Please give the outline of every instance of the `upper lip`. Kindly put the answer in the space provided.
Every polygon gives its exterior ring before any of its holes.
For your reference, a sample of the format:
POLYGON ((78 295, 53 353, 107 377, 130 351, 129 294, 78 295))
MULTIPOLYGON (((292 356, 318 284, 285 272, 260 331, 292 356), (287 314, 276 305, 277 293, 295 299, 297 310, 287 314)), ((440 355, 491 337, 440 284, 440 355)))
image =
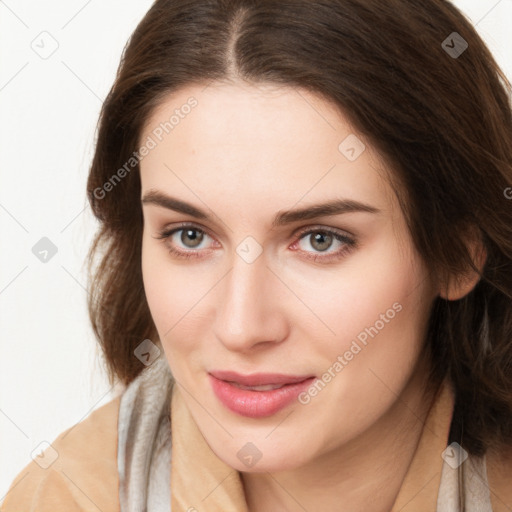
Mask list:
POLYGON ((247 375, 243 375, 232 371, 213 371, 209 374, 218 379, 229 382, 234 382, 246 386, 254 386, 276 384, 291 384, 301 382, 314 376, 312 375, 306 375, 300 376, 279 374, 275 373, 255 373, 247 375))

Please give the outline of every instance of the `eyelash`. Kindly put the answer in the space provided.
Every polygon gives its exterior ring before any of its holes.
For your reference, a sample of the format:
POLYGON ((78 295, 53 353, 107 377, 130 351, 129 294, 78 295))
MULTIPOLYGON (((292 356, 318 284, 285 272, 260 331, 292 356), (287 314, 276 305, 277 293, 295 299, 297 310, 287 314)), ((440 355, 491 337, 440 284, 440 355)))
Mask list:
MULTIPOLYGON (((343 258, 350 252, 357 247, 356 241, 352 238, 335 230, 321 227, 309 227, 302 230, 295 235, 300 238, 291 245, 295 245, 301 240, 309 235, 317 233, 332 235, 334 239, 345 244, 342 248, 335 252, 324 255, 320 252, 313 254, 308 251, 302 251, 305 258, 315 261, 319 261, 326 263, 343 258)), ((196 231, 200 232, 209 236, 207 232, 196 225, 183 223, 178 227, 161 231, 155 238, 165 242, 174 234, 187 228, 196 231)), ((199 258, 203 257, 200 253, 206 250, 193 250, 181 251, 172 246, 167 246, 170 255, 183 259, 199 258)))

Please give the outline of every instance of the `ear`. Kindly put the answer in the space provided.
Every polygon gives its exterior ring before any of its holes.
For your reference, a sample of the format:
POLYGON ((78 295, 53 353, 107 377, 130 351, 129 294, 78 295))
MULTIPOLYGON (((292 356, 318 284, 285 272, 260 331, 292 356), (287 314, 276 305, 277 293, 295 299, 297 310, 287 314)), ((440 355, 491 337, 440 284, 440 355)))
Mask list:
MULTIPOLYGON (((452 275, 447 279, 439 293, 440 297, 452 301, 460 299, 469 293, 476 285, 480 279, 480 275, 474 269, 470 268, 462 274, 452 275)), ((487 252, 482 241, 480 236, 474 232, 468 237, 467 246, 472 258, 473 263, 481 274, 487 258, 487 252)))

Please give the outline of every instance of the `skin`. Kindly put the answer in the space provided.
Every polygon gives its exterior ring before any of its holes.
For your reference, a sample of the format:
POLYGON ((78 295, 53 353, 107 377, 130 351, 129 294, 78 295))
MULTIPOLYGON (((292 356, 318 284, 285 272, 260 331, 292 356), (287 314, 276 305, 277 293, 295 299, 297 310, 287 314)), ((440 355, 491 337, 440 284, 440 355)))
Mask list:
MULTIPOLYGON (((345 510, 391 511, 420 436, 432 398, 424 396, 428 366, 421 350, 432 301, 440 292, 414 248, 396 199, 385 178, 385 162, 330 103, 308 91, 265 85, 215 83, 208 86, 194 84, 169 95, 146 123, 141 141, 193 95, 199 103, 141 162, 141 198, 155 189, 205 210, 212 218, 203 220, 150 203, 143 203, 144 224, 142 266, 146 296, 168 362, 194 420, 214 453, 228 465, 240 471, 250 511, 338 510, 341 495, 345 510), (295 402, 271 417, 256 419, 242 417, 226 409, 214 395, 206 375, 211 370, 233 370, 243 374, 270 372, 321 377, 350 347, 356 336, 374 323, 397 302, 402 308, 307 405, 295 402), (342 198, 357 200, 379 209, 380 213, 354 212, 300 221, 272 229, 272 220, 278 212, 342 198), (336 253, 346 245, 335 240, 323 253, 310 235, 301 237, 300 228, 332 229, 356 239, 356 247, 329 261, 319 258, 336 253), (349 134, 356 134, 367 147, 355 161, 349 161, 337 148, 349 134), (166 239, 157 239, 162 230, 179 227, 185 221, 206 234, 198 247, 181 231, 166 239), (236 248, 248 236, 253 237, 264 251, 250 264, 237 254, 236 248), (263 457, 250 469, 236 455, 247 442, 255 444, 263 457), (200 253, 198 258, 181 259, 169 253, 169 248, 200 253), (307 257, 316 254, 317 262, 307 257)), ((474 286, 474 279, 447 289, 451 299, 464 295, 474 286)))

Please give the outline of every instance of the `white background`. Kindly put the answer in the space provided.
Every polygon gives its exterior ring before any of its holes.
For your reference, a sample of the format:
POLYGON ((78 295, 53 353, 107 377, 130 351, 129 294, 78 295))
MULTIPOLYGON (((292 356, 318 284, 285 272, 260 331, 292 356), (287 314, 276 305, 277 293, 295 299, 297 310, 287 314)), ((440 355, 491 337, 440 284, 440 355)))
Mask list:
MULTIPOLYGON (((0 503, 14 478, 30 460, 30 453, 43 441, 52 442, 59 433, 76 423, 114 396, 105 377, 86 311, 86 278, 84 261, 96 224, 87 204, 85 192, 87 174, 92 154, 96 123, 102 101, 112 84, 123 47, 129 36, 151 4, 151 0, 90 0, 44 1, 0 0, 0 180, 0 227, 1 231, 0 278, 0 503), (45 235, 59 248, 57 254, 46 263, 39 262, 31 248, 45 235), (45 60, 33 50, 43 36, 46 49, 58 44, 57 50, 45 60)), ((512 78, 512 0, 459 0, 454 2, 473 22, 509 78, 512 78)))

